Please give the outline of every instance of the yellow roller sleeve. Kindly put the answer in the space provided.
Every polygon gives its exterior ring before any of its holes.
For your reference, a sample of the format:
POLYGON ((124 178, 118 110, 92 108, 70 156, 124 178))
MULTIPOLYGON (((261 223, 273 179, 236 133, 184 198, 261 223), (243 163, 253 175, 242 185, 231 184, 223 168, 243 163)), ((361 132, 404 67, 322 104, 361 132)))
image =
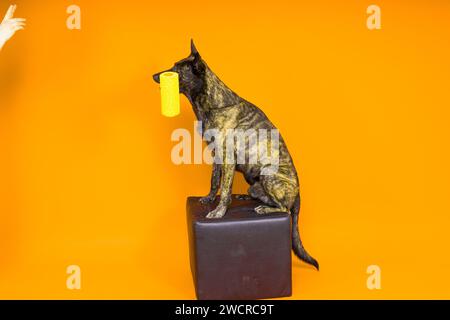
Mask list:
POLYGON ((169 117, 173 117, 179 114, 180 112, 179 84, 178 73, 174 72, 165 72, 160 75, 161 103, 161 111, 163 116, 169 117))

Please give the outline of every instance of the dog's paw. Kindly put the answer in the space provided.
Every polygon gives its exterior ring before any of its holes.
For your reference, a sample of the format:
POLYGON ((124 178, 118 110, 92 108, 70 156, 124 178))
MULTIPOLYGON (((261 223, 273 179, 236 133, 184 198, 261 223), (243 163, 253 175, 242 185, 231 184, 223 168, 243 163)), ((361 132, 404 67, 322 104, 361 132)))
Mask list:
POLYGON ((218 207, 217 208, 213 210, 206 215, 206 218, 210 219, 214 219, 221 218, 223 217, 226 211, 226 208, 222 208, 218 207))
POLYGON ((245 194, 238 194, 240 195, 236 195, 235 197, 237 200, 241 200, 245 201, 254 199, 249 195, 245 194))
POLYGON ((257 214, 266 214, 268 210, 268 207, 263 205, 259 205, 261 206, 258 206, 255 208, 254 209, 257 214))
POLYGON ((199 200, 200 203, 203 204, 208 204, 214 202, 214 201, 216 197, 214 196, 204 196, 206 197, 201 197, 199 200))

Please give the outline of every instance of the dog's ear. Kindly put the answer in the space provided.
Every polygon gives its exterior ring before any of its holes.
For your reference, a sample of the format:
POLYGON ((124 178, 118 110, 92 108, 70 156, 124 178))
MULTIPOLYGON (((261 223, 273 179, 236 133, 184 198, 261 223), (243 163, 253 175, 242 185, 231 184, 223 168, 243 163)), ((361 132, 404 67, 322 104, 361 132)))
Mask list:
POLYGON ((194 70, 195 73, 199 75, 204 73, 205 69, 205 66, 202 60, 198 51, 195 46, 193 39, 191 39, 191 54, 194 58, 194 59, 192 63, 194 70))
POLYGON ((191 39, 191 55, 195 56, 199 55, 198 51, 195 46, 193 39, 191 39))

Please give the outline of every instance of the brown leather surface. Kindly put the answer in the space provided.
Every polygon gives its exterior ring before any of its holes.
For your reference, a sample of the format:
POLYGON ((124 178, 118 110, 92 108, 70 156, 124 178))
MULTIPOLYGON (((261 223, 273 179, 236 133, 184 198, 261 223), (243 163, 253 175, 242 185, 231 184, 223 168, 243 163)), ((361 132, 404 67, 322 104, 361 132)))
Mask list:
POLYGON ((291 247, 290 216, 285 213, 276 213, 264 215, 257 215, 253 210, 260 202, 253 200, 237 200, 233 194, 233 201, 225 216, 220 219, 205 219, 206 214, 217 205, 218 199, 214 204, 204 205, 200 204, 198 197, 188 197, 187 202, 187 215, 190 251, 191 268, 198 299, 255 299, 287 296, 291 295, 291 247))

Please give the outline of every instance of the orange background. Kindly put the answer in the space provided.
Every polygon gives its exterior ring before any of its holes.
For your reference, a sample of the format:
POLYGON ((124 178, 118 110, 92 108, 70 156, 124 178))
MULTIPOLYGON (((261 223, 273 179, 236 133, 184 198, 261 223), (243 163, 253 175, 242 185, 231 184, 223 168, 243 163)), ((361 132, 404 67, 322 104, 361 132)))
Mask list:
MULTIPOLYGON (((207 194, 211 169, 206 165, 173 165, 170 158, 172 130, 193 127, 194 115, 186 99, 182 98, 181 115, 172 119, 161 117, 159 89, 150 75, 165 69, 189 54, 189 39, 193 37, 202 56, 227 85, 263 109, 282 132, 299 171, 303 201, 300 223, 304 245, 321 263, 320 273, 293 259, 293 297, 297 299, 327 298, 450 298, 450 259, 448 255, 450 219, 449 86, 450 62, 450 5, 449 1, 375 1, 382 9, 382 30, 369 31, 366 27, 366 8, 373 2, 359 1, 177 1, 75 1, 81 8, 82 30, 66 29, 66 9, 72 1, 18 1, 17 17, 28 18, 26 30, 18 32, 0 53, 0 298, 132 298, 136 299, 195 298, 189 267, 185 207, 186 196, 207 194), (73 264, 81 266, 82 290, 66 290, 66 266, 73 264), (380 265, 382 290, 366 289, 366 267, 373 264, 380 265)), ((245 192, 245 181, 238 175, 233 191, 245 192)), ((10 1, 0 1, 0 14, 5 13, 10 1)))

